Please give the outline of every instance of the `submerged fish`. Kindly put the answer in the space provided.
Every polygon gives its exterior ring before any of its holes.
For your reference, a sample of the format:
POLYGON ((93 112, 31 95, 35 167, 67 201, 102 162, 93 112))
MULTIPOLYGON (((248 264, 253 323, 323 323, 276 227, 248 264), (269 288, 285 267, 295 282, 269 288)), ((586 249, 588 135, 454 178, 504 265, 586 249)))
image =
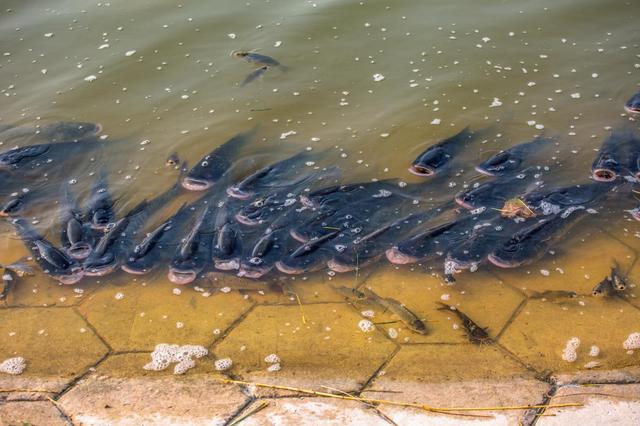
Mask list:
POLYGON ((102 169, 99 174, 92 188, 90 197, 87 203, 87 217, 93 229, 103 231, 115 222, 114 202, 109 191, 107 173, 105 169, 102 169))
POLYGON ((613 284, 610 277, 606 277, 592 288, 592 295, 596 297, 609 296, 614 295, 615 291, 613 287, 613 284))
POLYGON ((493 341, 487 332, 487 328, 483 328, 478 325, 465 314, 455 307, 446 304, 441 302, 437 302, 441 306, 439 310, 451 312, 459 318, 470 342, 477 345, 492 343, 493 341))
POLYGON ((69 185, 65 185, 64 196, 61 202, 59 219, 60 223, 61 234, 60 238, 62 246, 71 257, 78 260, 82 260, 87 258, 91 252, 92 248, 92 240, 84 225, 83 214, 75 198, 71 192, 69 185))
POLYGON ((509 239, 505 242, 498 245, 488 256, 488 260, 496 266, 503 268, 512 268, 531 263, 541 258, 546 252, 570 227, 583 218, 586 214, 585 210, 577 210, 566 215, 566 212, 546 217, 532 224, 525 227, 517 232, 509 239))
POLYGON ((0 130, 0 141, 6 142, 19 137, 37 136, 50 142, 73 142, 96 136, 102 131, 102 126, 96 123, 82 122, 58 122, 34 127, 22 126, 8 126, 0 130))
POLYGON ((51 143, 32 145, 16 148, 0 153, 0 170, 5 170, 14 173, 28 172, 46 167, 50 170, 54 167, 60 167, 60 163, 71 160, 80 154, 90 150, 96 149, 102 145, 102 142, 96 139, 89 139, 76 142, 67 142, 51 143))
POLYGON ((419 318, 419 317, 403 304, 392 298, 385 298, 379 296, 367 288, 363 288, 362 292, 368 299, 373 301, 396 316, 412 331, 419 334, 424 335, 428 334, 428 329, 423 320, 419 318))
POLYGON ((573 298, 577 297, 577 293, 572 291, 558 290, 548 290, 540 292, 533 292, 529 297, 532 299, 541 299, 554 300, 568 298, 573 298))
POLYGON ((627 112, 634 114, 639 114, 640 112, 640 91, 634 95, 625 103, 624 108, 627 112))
POLYGON ((454 156, 464 149, 466 145, 472 138, 472 134, 467 127, 460 132, 428 148, 417 157, 413 162, 409 170, 412 173, 419 176, 431 176, 441 171, 451 160, 454 156))
POLYGON ((33 275, 33 271, 31 267, 25 264, 23 259, 21 259, 8 265, 1 265, 0 263, 0 268, 2 268, 2 287, 0 290, 0 301, 5 300, 10 292, 11 292, 15 285, 15 278, 14 274, 20 277, 24 275, 33 275))
POLYGON ((491 176, 504 176, 508 174, 520 172, 524 167, 523 164, 535 153, 541 149, 553 139, 538 137, 532 141, 514 146, 497 154, 486 160, 476 167, 477 171, 483 174, 491 176))
POLYGON ((255 133, 255 129, 248 132, 238 134, 230 139, 220 146, 216 148, 200 160, 187 174, 183 179, 182 185, 186 189, 192 191, 203 191, 209 189, 213 184, 221 179, 232 167, 237 160, 239 151, 252 140, 255 133))
POLYGON ((385 252, 388 261, 394 264, 406 264, 415 263, 419 261, 434 258, 445 253, 451 245, 458 241, 462 238, 459 233, 454 228, 459 224, 459 220, 452 220, 429 228, 417 234, 399 242, 385 252))
POLYGON ((640 154, 640 138, 629 128, 614 131, 604 142, 598 155, 592 165, 592 178, 598 182, 613 182, 624 172, 634 168, 634 163, 640 154))
POLYGON ((280 62, 273 58, 269 56, 260 54, 255 52, 247 51, 234 51, 231 55, 237 58, 242 59, 249 63, 262 67, 276 67, 287 68, 282 66, 280 62))
POLYGON ((490 180, 475 187, 458 193, 454 198, 457 204, 469 210, 482 209, 498 209, 503 206, 506 201, 514 196, 523 192, 527 193, 535 190, 542 184, 539 175, 530 170, 515 176, 504 177, 496 180, 490 180))
POLYGON ((169 268, 168 277, 170 281, 176 284, 183 285, 190 283, 196 279, 198 274, 203 270, 211 258, 212 240, 211 218, 212 214, 210 206, 205 206, 202 210, 196 217, 189 231, 181 241, 172 260, 169 268))
POLYGON ((179 166, 180 162, 180 158, 179 158, 177 153, 174 152, 174 153, 168 156, 165 162, 165 165, 169 167, 175 168, 179 166))
POLYGON ((243 87, 248 84, 261 77, 262 77, 269 68, 268 66, 264 66, 255 70, 249 74, 241 84, 242 88, 243 87))

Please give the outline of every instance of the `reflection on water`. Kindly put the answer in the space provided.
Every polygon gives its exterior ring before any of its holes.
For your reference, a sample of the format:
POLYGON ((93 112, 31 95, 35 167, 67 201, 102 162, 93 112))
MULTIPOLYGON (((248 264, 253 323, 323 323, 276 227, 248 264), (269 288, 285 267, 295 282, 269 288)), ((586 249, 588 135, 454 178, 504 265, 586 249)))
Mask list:
MULTIPOLYGON (((637 355, 627 354, 621 343, 640 328, 634 281, 640 279, 636 261, 640 227, 630 212, 637 206, 632 183, 594 183, 588 178, 602 143, 617 129, 637 130, 637 119, 622 107, 638 88, 639 53, 636 26, 640 9, 635 3, 574 2, 486 2, 481 7, 440 2, 270 2, 198 4, 121 2, 4 2, 0 14, 1 151, 55 140, 45 125, 60 122, 101 123, 102 134, 64 136, 81 141, 45 155, 50 162, 19 175, 2 171, 2 208, 19 210, 24 220, 19 236, 37 232, 56 245, 65 237, 69 247, 115 243, 91 259, 91 273, 76 276, 72 266, 48 273, 74 286, 61 286, 37 268, 35 277, 14 278, 6 306, 79 305, 82 315, 115 350, 151 350, 157 342, 211 344, 210 327, 223 332, 255 305, 328 303, 326 310, 347 303, 358 313, 373 311, 375 316, 342 325, 359 333, 358 321, 367 319, 395 343, 468 343, 469 322, 536 369, 582 368, 590 360, 605 368, 638 364, 637 355), (545 141, 515 152, 508 162, 519 166, 499 178, 486 176, 488 159, 506 149, 532 140, 545 141), (561 360, 563 347, 572 336, 602 350, 593 360, 580 353, 576 364, 561 360), (628 282, 624 289, 607 289, 603 297, 591 296, 592 289, 610 277, 613 263, 628 282), (537 197, 549 190, 577 185, 578 191, 554 196, 552 206, 576 210, 564 217, 537 197), (473 134, 435 152, 433 146, 468 127, 473 134), (110 242, 100 225, 117 223, 124 237, 110 242), (201 319, 203 295, 222 322, 201 319), (68 193, 86 216, 76 225, 68 193), (112 254, 135 276, 112 271, 112 254), (342 294, 357 285, 371 292, 368 296, 342 294), (160 248, 150 262, 140 260, 150 245, 160 248), (151 311, 157 334, 148 334, 150 323, 140 315, 151 311), (538 244, 506 243, 511 234, 538 244), (439 311, 438 301, 458 307, 459 312, 439 311), (356 184, 346 189, 327 191, 332 185, 356 184), (419 333, 413 320, 423 322, 428 332, 419 333), (506 209, 519 219, 500 218, 506 209), (563 317, 554 328, 545 321, 563 317)), ((29 254, 8 220, 0 224, 0 263, 6 265, 29 254)), ((278 313, 249 312, 248 322, 266 327, 279 325, 278 313)), ((24 342, 12 342, 4 357, 23 349, 24 342)), ((621 163, 636 155, 634 150, 620 153, 621 163)), ((233 347, 225 343, 223 355, 234 357, 233 347)), ((7 334, 15 326, 9 315, 7 334)))

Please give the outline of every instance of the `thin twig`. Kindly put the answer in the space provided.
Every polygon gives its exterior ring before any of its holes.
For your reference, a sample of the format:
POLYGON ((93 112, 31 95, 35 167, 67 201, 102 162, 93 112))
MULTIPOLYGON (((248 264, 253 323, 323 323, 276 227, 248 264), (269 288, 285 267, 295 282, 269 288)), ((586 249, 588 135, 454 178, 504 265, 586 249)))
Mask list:
POLYGON ((259 405, 250 410, 246 413, 240 417, 236 419, 231 423, 227 426, 233 426, 238 424, 249 417, 257 413, 265 408, 269 405, 269 402, 263 401, 259 404, 259 405))

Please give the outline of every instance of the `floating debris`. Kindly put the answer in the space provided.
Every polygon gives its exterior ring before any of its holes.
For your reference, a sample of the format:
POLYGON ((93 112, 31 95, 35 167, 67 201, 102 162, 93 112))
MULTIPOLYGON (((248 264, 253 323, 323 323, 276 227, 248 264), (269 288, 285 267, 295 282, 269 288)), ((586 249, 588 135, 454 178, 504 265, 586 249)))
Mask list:
POLYGON ((629 350, 631 350, 640 349, 640 332, 633 332, 635 333, 631 333, 623 343, 623 348, 629 350))
POLYGON ((0 373, 3 373, 13 375, 21 375, 26 368, 26 360, 22 357, 14 357, 4 360, 0 365, 0 373))
POLYGON ((152 361, 142 367, 146 370, 157 371, 165 370, 170 364, 177 363, 174 367, 174 374, 180 375, 185 373, 190 369, 196 366, 194 358, 201 358, 208 354, 208 351, 205 347, 196 345, 179 345, 162 343, 157 345, 151 355, 152 361))
POLYGON ((573 337, 567 341, 562 353, 562 359, 567 362, 571 363, 576 361, 578 356, 577 355, 577 350, 581 343, 579 337, 573 337))
POLYGON ((225 371, 230 369, 233 365, 233 361, 229 358, 222 358, 224 359, 219 359, 214 362, 214 366, 217 371, 225 371))

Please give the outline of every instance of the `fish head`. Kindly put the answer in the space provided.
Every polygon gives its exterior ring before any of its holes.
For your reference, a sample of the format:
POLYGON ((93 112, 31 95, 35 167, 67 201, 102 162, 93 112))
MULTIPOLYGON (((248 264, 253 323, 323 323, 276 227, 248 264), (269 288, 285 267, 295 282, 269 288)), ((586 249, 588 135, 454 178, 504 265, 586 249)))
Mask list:
POLYGON ((273 267, 264 261, 264 259, 257 257, 252 257, 247 261, 240 264, 237 276, 242 277, 253 279, 258 279, 262 277, 269 272, 270 272, 273 267))
POLYGON ((387 257, 388 261, 394 264, 408 264, 415 263, 419 260, 417 257, 407 254, 403 252, 397 247, 393 247, 385 251, 386 259, 387 257))
POLYGON ((71 245, 67 250, 67 254, 74 259, 79 260, 83 260, 87 258, 92 253, 92 248, 90 244, 84 241, 80 241, 71 245))
POLYGON ((0 217, 6 217, 14 215, 22 209, 24 205, 23 201, 19 196, 8 201, 0 210, 0 217))
POLYGON ((517 171, 522 163, 523 159, 518 157, 509 151, 502 151, 483 162, 474 169, 480 173, 491 176, 497 176, 512 172, 517 171))
POLYGON ((112 251, 108 251, 101 257, 93 259, 88 259, 84 265, 85 275, 90 276, 104 276, 109 274, 113 272, 116 268, 118 263, 116 257, 112 251))
POLYGON ((170 267, 168 274, 168 279, 173 283, 179 285, 185 285, 190 283, 194 281, 197 277, 197 272, 192 269, 179 269, 174 267, 170 267))
POLYGON ((104 209, 97 209, 94 213, 91 219, 91 227, 94 229, 107 231, 115 225, 111 223, 113 216, 108 210, 104 209))
POLYGON ((12 170, 20 166, 21 163, 36 159, 49 151, 51 144, 43 144, 39 145, 33 145, 12 149, 6 152, 0 153, 0 169, 12 170))
POLYGON ((121 269, 126 272, 130 274, 137 275, 142 275, 146 274, 152 270, 156 265, 156 259, 152 258, 152 256, 145 256, 140 258, 134 257, 129 257, 129 259, 121 265, 121 269))
POLYGON ((72 285, 78 283, 84 277, 85 273, 83 269, 77 268, 65 274, 56 275, 52 277, 62 284, 67 285, 72 285))
POLYGON ((432 147, 427 150, 415 160, 409 169, 410 172, 416 175, 426 177, 432 176, 439 172, 450 160, 450 155, 445 150, 440 147, 432 147))
POLYGON ((620 171, 620 161, 614 154, 605 152, 599 155, 594 162, 592 168, 592 177, 595 181, 602 182, 612 182, 616 180, 620 171))
POLYGON ((638 92, 631 98, 625 103, 624 108, 627 112, 634 114, 640 114, 640 92, 638 92))

